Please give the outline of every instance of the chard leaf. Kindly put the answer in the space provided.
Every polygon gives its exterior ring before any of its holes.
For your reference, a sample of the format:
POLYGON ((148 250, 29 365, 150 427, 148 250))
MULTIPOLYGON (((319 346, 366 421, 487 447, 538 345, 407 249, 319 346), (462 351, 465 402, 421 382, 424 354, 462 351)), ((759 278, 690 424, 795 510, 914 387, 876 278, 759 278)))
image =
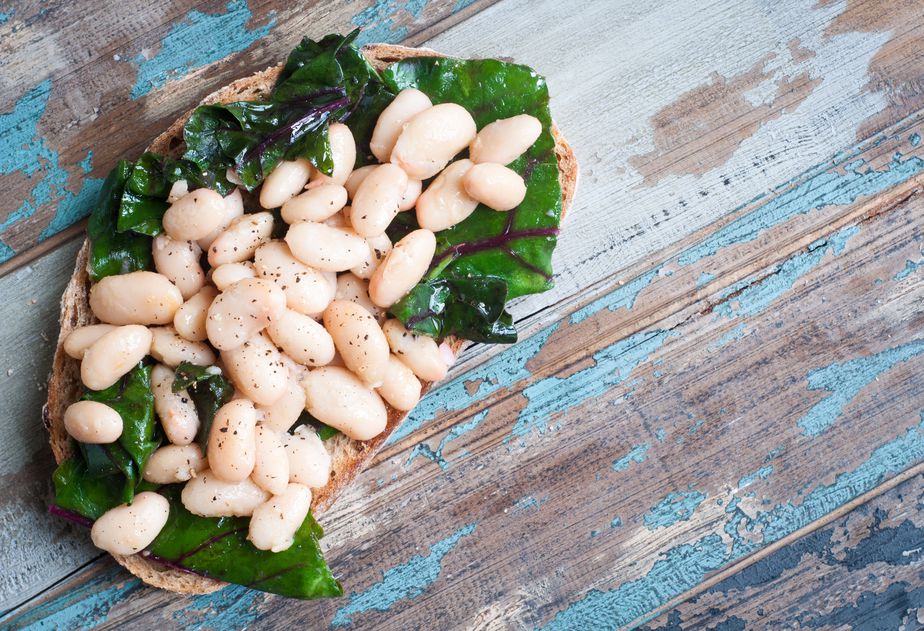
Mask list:
POLYGON ((92 280, 97 281, 106 276, 121 274, 152 268, 151 247, 151 239, 147 236, 131 232, 118 232, 118 218, 120 205, 126 185, 132 171, 132 163, 122 160, 108 175, 100 191, 96 205, 91 214, 88 225, 88 235, 90 240, 89 273, 92 280))
POLYGON ((145 152, 134 165, 125 186, 118 211, 117 228, 119 232, 131 231, 150 236, 156 236, 162 232, 161 218, 168 206, 166 199, 169 193, 170 187, 163 168, 163 161, 157 154, 145 152))
POLYGON ((102 476, 119 472, 124 481, 122 501, 127 502, 131 500, 139 483, 148 458, 159 447, 161 440, 158 433, 154 415, 154 400, 150 381, 151 367, 141 363, 111 387, 101 391, 86 391, 82 399, 104 403, 119 413, 123 422, 123 431, 117 442, 110 445, 80 445, 89 475, 102 476))
POLYGON ((341 433, 339 430, 323 423, 306 411, 303 411, 298 418, 289 431, 291 432, 302 425, 310 425, 316 430, 319 437, 323 442, 341 433))
POLYGON ((412 291, 391 308, 391 313, 401 320, 408 329, 416 333, 438 338, 454 335, 471 341, 493 343, 512 343, 516 341, 517 335, 511 316, 505 309, 507 285, 503 279, 491 277, 455 278, 440 277, 418 284, 412 291))
POLYGON ((187 362, 183 362, 177 367, 172 387, 173 392, 187 391, 193 400, 200 421, 200 425, 196 440, 205 448, 212 423, 217 410, 232 399, 234 388, 217 367, 209 367, 197 366, 187 362))
MULTIPOLYGON (((281 161, 304 157, 324 173, 331 173, 333 166, 327 131, 330 122, 348 119, 358 106, 368 104, 374 108, 388 102, 381 79, 352 43, 359 31, 355 31, 348 36, 331 35, 318 42, 305 38, 290 55, 268 101, 253 101, 203 106, 196 109, 184 128, 184 137, 187 148, 184 157, 205 172, 223 172, 228 168, 234 168, 248 190, 253 191, 281 161)), ((364 112, 358 128, 364 133, 370 114, 364 112)))
POLYGON ((182 505, 178 486, 170 486, 160 491, 170 500, 170 514, 166 524, 152 544, 141 554, 172 567, 258 590, 301 599, 342 596, 342 587, 332 574, 323 557, 318 540, 323 536, 323 532, 310 513, 296 533, 293 545, 285 551, 275 553, 256 549, 247 539, 249 519, 236 517, 209 518, 193 515, 182 505))
POLYGON ((61 463, 54 472, 53 481, 55 492, 55 505, 81 515, 92 520, 98 519, 105 512, 123 502, 124 478, 113 475, 98 477, 89 472, 87 466, 80 458, 73 457, 61 463))
MULTIPOLYGON (((490 317, 476 317, 479 311, 465 296, 470 296, 472 288, 461 290, 460 279, 482 279, 493 277, 506 282, 506 299, 547 290, 552 286, 551 255, 556 243, 561 210, 561 191, 545 79, 528 67, 496 60, 462 60, 446 58, 414 58, 398 62, 384 71, 384 82, 393 93, 412 86, 426 93, 434 103, 454 102, 463 106, 473 115, 479 129, 496 120, 526 113, 536 117, 542 124, 542 133, 534 145, 508 166, 524 177, 527 187, 526 197, 518 207, 508 212, 497 212, 481 205, 469 217, 452 228, 437 233, 437 251, 424 284, 444 279, 453 290, 446 294, 446 287, 435 286, 420 288, 400 304, 395 315, 423 331, 466 330, 488 341, 510 341, 512 327, 509 316, 497 319, 497 330, 488 327, 490 317), (431 296, 446 296, 440 315, 442 322, 428 320, 431 296), (457 302, 463 303, 460 312, 452 306, 457 302)), ((496 313, 504 304, 494 304, 483 313, 496 313)), ((489 282, 478 290, 487 297, 489 282)), ((402 218, 402 224, 413 224, 412 220, 402 218)), ((494 300, 499 300, 500 292, 494 292, 494 300)), ((406 230, 413 225, 397 226, 406 230)))

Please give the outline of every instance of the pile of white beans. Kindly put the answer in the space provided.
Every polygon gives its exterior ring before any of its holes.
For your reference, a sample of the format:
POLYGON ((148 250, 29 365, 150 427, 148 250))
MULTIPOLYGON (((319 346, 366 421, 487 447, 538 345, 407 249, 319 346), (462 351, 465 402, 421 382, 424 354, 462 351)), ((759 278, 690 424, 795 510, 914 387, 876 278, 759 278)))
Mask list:
MULTIPOLYGON (((90 289, 90 308, 101 323, 75 329, 64 342, 65 353, 81 361, 80 375, 85 387, 98 391, 114 384, 149 354, 158 362, 151 372, 155 409, 169 444, 157 449, 144 468, 143 479, 160 484, 183 483, 182 504, 197 516, 250 516, 248 538, 259 550, 287 550, 310 508, 313 490, 327 485, 332 459, 313 427, 303 425, 290 432, 303 410, 355 440, 370 440, 385 430, 388 418, 386 403, 398 410, 409 411, 420 399, 422 382, 443 379, 455 356, 449 346, 408 332, 397 319, 386 319, 385 312, 423 278, 436 251, 435 233, 461 222, 481 203, 501 212, 515 208, 524 198, 527 189, 520 175, 506 167, 538 139, 542 124, 528 114, 497 121, 478 131, 470 113, 453 102, 435 105, 419 90, 406 89, 381 113, 369 147, 381 164, 354 169, 357 145, 345 124, 331 124, 329 134, 334 167, 329 177, 303 159, 281 162, 265 180, 258 198, 263 209, 279 208, 288 228, 283 240, 273 240, 274 215, 266 211, 246 213, 239 189, 224 197, 208 188, 188 191, 185 181, 174 185, 163 221, 164 233, 153 240, 154 272, 140 271, 103 278, 90 289), (194 441, 201 421, 187 391, 172 392, 174 370, 182 362, 211 367, 226 376, 236 389, 233 399, 218 410, 208 433, 207 454, 194 441), (384 232, 399 212, 415 209, 420 227, 393 244, 384 232), (470 158, 449 162, 466 147, 470 158), (206 251, 207 269, 199 262, 206 251), (422 181, 434 178, 423 192, 422 181)), ((170 504, 160 494, 143 491, 129 504, 111 509, 95 522, 91 535, 95 545, 114 554, 134 554, 149 545, 167 522, 170 504)), ((81 400, 67 408, 64 420, 68 433, 80 442, 104 444, 119 440, 123 418, 104 403, 81 400)))

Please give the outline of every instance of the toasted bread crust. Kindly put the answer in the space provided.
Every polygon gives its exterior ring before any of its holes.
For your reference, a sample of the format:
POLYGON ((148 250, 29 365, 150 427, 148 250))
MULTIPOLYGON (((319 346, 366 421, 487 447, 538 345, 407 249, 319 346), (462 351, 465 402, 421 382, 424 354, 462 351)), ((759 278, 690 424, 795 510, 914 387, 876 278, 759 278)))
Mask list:
MULTIPOLYGON (((73 446, 64 428, 63 418, 65 409, 79 398, 82 391, 78 361, 71 358, 63 351, 63 342, 73 329, 97 322, 89 306, 90 279, 87 270, 90 243, 87 239, 77 256, 74 272, 61 300, 60 331, 48 389, 48 398, 43 410, 43 424, 48 431, 51 447, 58 464, 73 454, 73 446)), ((316 515, 330 507, 337 495, 355 479, 407 415, 388 406, 388 422, 384 432, 370 441, 354 441, 341 434, 327 441, 332 454, 332 472, 329 484, 314 493, 312 508, 316 515)), ((113 555, 117 562, 146 583, 159 588, 183 594, 207 594, 227 585, 220 581, 170 568, 137 554, 132 556, 113 555)), ((262 99, 268 96, 282 68, 280 64, 232 83, 206 96, 200 104, 262 99)), ((555 125, 551 130, 555 139, 562 193, 562 219, 571 206, 578 181, 578 166, 574 153, 555 125)), ((402 59, 425 56, 445 56, 433 50, 386 44, 373 44, 364 47, 363 52, 373 66, 380 70, 402 59)), ((162 154, 178 156, 183 150, 183 128, 193 109, 178 119, 152 142, 147 150, 162 154)), ((463 340, 453 339, 449 341, 456 354, 462 348, 463 340)), ((424 382, 423 392, 428 391, 433 384, 424 382)))

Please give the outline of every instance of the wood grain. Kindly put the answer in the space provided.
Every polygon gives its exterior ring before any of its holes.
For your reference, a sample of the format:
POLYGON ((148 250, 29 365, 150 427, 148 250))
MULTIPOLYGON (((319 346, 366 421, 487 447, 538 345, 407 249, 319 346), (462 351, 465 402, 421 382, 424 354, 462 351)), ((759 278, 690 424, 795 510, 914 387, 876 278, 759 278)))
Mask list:
POLYGON ((924 625, 924 591, 921 586, 920 574, 924 566, 921 544, 924 540, 924 519, 920 507, 924 500, 924 476, 918 475, 879 497, 856 508, 844 517, 797 540, 735 575, 711 587, 704 593, 640 627, 640 631, 683 631, 687 629, 743 629, 753 627, 764 629, 870 628, 893 629, 913 629, 924 625))
MULTIPOLYGON (((577 151, 585 172, 577 201, 556 254, 556 290, 515 305, 524 340, 513 349, 469 347, 453 371, 453 380, 425 399, 412 420, 326 520, 325 548, 351 595, 333 603, 296 603, 234 587, 203 598, 176 598, 132 582, 106 559, 92 562, 83 531, 51 531, 29 484, 10 484, 0 491, 0 512, 12 526, 11 545, 28 552, 0 581, 1 602, 14 609, 0 625, 172 627, 201 623, 218 628, 253 624, 465 628, 614 628, 652 615, 705 580, 805 528, 924 459, 922 347, 922 116, 913 96, 923 61, 911 52, 921 13, 904 9, 906 28, 863 3, 757 2, 584 3, 565 13, 557 2, 504 0, 427 42, 457 56, 510 56, 539 68, 550 79, 555 117, 577 151)), ((293 9, 254 2, 158 7, 148 35, 102 20, 102 32, 133 32, 132 56, 146 43, 166 42, 179 16, 251 14, 241 30, 252 33, 276 19, 273 35, 224 60, 201 65, 134 102, 126 98, 138 79, 96 52, 74 77, 105 69, 113 106, 72 134, 53 109, 81 99, 50 99, 35 134, 49 152, 29 183, 20 170, 0 177, 15 192, 57 182, 59 165, 76 193, 85 150, 118 125, 140 131, 98 149, 109 159, 144 142, 197 95, 286 51, 300 30, 323 32, 353 19, 368 20, 372 32, 424 38, 414 30, 464 3, 431 2, 415 17, 413 3, 340 4, 293 9), (82 149, 64 161, 64 138, 82 149)), ((0 458, 16 481, 46 478, 51 468, 33 436, 38 402, 15 371, 0 389, 12 407, 4 411, 0 458)), ((35 321, 28 308, 15 306, 23 286, 9 275, 0 280, 7 326, 0 341, 3 359, 33 356, 35 321)), ((56 250, 34 261, 36 304, 52 315, 68 268, 68 252, 56 250)), ((44 207, 19 227, 20 250, 52 216, 44 207)), ((39 19, 15 27, 23 42, 39 19)), ((0 48, 7 30, 23 13, 0 24, 0 48)))

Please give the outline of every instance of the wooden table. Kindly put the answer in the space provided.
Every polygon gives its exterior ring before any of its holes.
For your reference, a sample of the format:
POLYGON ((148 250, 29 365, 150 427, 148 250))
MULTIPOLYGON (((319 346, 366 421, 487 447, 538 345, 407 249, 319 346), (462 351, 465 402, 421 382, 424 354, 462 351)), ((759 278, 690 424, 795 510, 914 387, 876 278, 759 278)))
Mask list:
POLYGON ((708 0, 560 2, 553 0, 358 0, 310 4, 261 0, 76 2, 5 2, 0 13, 0 255, 5 261, 0 282, 0 526, 0 626, 159 628, 487 628, 598 629, 637 626, 648 629, 920 628, 924 623, 924 199, 924 3, 920 0, 708 0), (548 75, 554 115, 582 162, 582 182, 556 254, 556 289, 515 305, 522 341, 513 348, 468 348, 444 385, 429 395, 350 491, 324 519, 326 552, 348 595, 338 600, 302 603, 234 587, 201 597, 181 597, 147 588, 89 545, 87 534, 46 514, 52 461, 38 417, 57 327, 58 298, 70 271, 87 205, 118 156, 134 156, 170 121, 214 87, 281 60, 300 37, 358 27, 364 40, 423 43, 453 55, 513 57, 548 75))

